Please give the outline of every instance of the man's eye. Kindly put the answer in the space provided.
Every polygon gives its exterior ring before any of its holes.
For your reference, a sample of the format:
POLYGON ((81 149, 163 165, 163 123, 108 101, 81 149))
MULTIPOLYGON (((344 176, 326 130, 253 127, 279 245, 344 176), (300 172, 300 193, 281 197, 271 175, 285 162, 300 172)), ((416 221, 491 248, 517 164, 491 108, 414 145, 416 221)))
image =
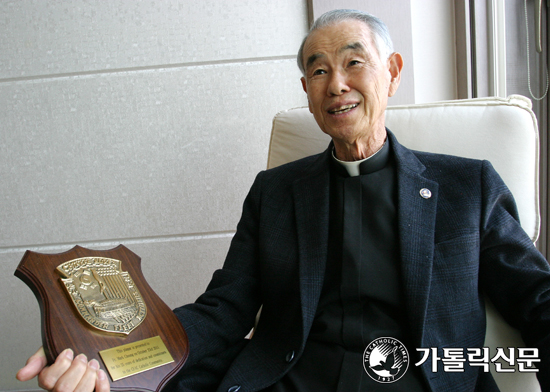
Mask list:
POLYGON ((357 65, 361 62, 357 60, 353 60, 349 62, 350 67, 351 66, 357 65))
POLYGON ((326 71, 322 69, 318 69, 314 71, 313 74, 314 75, 321 75, 326 73, 326 71))

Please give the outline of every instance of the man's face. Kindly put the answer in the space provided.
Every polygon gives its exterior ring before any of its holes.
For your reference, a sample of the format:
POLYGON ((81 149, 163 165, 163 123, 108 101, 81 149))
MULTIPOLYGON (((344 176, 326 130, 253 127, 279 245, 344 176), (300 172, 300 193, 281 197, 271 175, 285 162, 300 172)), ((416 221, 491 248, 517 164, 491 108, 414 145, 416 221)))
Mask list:
POLYGON ((321 129, 333 138, 335 143, 356 144, 362 140, 366 142, 371 138, 385 137, 384 114, 388 98, 394 94, 399 84, 402 61, 401 56, 397 53, 392 54, 388 60, 380 58, 368 26, 362 22, 355 20, 348 20, 314 31, 304 43, 303 58, 306 74, 302 81, 303 87, 308 97, 309 107, 321 129))

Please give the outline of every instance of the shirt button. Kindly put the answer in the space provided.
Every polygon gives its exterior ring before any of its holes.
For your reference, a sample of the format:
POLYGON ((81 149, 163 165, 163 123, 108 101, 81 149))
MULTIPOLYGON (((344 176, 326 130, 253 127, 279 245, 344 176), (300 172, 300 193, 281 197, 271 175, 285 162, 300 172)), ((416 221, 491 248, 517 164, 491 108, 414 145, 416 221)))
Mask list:
POLYGON ((235 385, 233 386, 228 389, 228 392, 238 392, 241 388, 241 386, 239 385, 235 385))
POLYGON ((294 359, 295 353, 294 351, 290 351, 286 356, 286 358, 285 358, 287 363, 289 363, 294 359))

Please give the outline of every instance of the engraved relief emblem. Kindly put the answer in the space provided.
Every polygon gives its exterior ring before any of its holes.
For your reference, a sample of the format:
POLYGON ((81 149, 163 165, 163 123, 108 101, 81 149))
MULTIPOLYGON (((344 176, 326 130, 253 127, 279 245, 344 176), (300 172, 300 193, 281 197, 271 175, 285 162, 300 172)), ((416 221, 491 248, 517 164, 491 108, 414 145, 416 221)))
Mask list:
POLYGON ((78 312, 84 320, 94 328, 108 332, 128 334, 142 322, 146 316, 146 306, 143 299, 128 272, 121 271, 121 260, 99 257, 85 257, 68 261, 58 266, 57 271, 61 276, 62 281, 78 312))

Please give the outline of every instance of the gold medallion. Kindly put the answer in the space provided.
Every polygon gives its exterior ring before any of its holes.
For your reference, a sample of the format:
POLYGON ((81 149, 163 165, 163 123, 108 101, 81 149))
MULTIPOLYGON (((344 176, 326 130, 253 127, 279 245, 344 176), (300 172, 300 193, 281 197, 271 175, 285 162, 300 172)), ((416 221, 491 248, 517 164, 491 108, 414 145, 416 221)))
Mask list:
POLYGON ((62 281, 78 312, 85 321, 93 327, 102 331, 129 335, 145 318, 147 311, 144 301, 128 272, 121 271, 121 260, 99 257, 84 257, 65 262, 57 267, 57 271, 62 277, 62 281))

